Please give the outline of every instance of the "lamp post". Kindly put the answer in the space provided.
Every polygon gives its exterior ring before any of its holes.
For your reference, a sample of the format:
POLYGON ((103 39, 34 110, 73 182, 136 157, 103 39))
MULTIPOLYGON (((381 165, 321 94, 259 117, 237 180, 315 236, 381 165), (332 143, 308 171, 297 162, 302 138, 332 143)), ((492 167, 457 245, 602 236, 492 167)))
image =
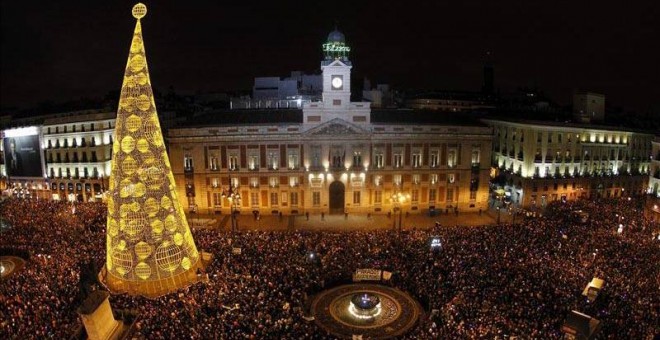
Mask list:
POLYGON ((233 185, 231 178, 229 176, 229 185, 226 191, 223 188, 222 197, 228 199, 230 203, 231 219, 231 233, 238 231, 238 223, 236 217, 237 207, 240 206, 241 197, 238 191, 238 187, 233 185))
MULTIPOLYGON (((397 209, 399 213, 399 232, 401 232, 402 228, 402 207, 405 202, 410 198, 410 195, 397 191, 398 192, 393 193, 390 199, 393 205, 395 213, 396 213, 397 209)), ((394 221, 393 224, 393 228, 395 227, 396 221, 394 221)))

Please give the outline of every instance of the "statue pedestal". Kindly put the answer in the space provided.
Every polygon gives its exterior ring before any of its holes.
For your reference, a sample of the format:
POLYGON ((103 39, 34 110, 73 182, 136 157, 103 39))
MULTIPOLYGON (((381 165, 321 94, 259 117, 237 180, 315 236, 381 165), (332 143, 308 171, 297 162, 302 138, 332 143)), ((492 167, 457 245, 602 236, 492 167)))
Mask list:
POLYGON ((82 320, 89 339, 94 340, 101 340, 112 339, 114 334, 120 329, 121 323, 115 319, 108 299, 109 293, 97 290, 91 293, 83 303, 77 310, 79 315, 82 320))

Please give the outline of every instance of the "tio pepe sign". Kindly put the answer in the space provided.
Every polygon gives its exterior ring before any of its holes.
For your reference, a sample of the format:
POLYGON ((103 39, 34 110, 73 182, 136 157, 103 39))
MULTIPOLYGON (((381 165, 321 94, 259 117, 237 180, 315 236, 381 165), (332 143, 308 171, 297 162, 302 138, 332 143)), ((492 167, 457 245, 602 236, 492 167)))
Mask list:
POLYGON ((350 47, 344 45, 332 43, 327 43, 323 44, 323 50, 326 52, 350 52, 350 47))

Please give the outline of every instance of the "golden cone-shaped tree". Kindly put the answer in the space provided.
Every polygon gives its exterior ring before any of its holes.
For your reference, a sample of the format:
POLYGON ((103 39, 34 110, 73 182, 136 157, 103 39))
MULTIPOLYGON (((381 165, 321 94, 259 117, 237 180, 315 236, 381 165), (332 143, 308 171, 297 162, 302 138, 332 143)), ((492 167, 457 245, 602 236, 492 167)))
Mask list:
POLYGON ((154 101, 147 64, 140 19, 146 15, 146 6, 140 3, 135 5, 132 12, 137 21, 134 31, 120 96, 114 137, 107 203, 107 221, 106 266, 100 277, 112 292, 153 297, 174 291, 197 281, 196 272, 200 265, 200 257, 175 189, 175 183, 165 146, 154 101))

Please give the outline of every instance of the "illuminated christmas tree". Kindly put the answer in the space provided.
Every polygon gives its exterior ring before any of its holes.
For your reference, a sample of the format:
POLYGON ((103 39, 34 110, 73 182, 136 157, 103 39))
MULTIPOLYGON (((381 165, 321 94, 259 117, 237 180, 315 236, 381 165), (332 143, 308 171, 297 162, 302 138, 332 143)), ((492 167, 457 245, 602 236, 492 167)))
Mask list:
POLYGON ((107 205, 107 222, 106 267, 100 276, 112 292, 153 297, 174 291, 197 281, 196 269, 201 266, 200 257, 175 189, 175 183, 160 127, 148 71, 140 19, 146 15, 147 10, 145 4, 137 3, 132 10, 133 16, 137 19, 121 90, 115 129, 107 205))

